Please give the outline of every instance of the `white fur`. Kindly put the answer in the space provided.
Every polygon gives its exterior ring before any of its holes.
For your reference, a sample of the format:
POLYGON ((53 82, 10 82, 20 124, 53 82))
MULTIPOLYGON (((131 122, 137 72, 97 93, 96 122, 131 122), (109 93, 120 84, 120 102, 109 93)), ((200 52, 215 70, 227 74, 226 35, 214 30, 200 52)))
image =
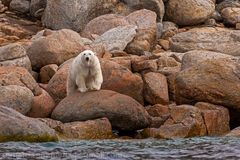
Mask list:
POLYGON ((70 68, 67 84, 67 95, 69 95, 73 93, 77 90, 81 92, 86 92, 90 90, 100 90, 102 85, 103 79, 101 68, 98 57, 95 54, 95 53, 90 50, 86 50, 82 52, 74 59, 70 68), (86 60, 88 57, 89 61, 86 60))

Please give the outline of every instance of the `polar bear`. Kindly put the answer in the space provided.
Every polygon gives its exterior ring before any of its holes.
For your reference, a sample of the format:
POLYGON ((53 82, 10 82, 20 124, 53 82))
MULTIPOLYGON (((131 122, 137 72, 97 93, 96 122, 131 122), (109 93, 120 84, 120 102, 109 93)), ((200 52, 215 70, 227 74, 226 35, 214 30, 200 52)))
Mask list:
POLYGON ((100 90, 103 80, 102 72, 99 60, 98 58, 93 51, 89 50, 84 50, 86 51, 81 52, 73 61, 70 67, 67 83, 67 95, 69 95, 73 93, 77 90, 81 92, 86 92, 89 90, 100 90))

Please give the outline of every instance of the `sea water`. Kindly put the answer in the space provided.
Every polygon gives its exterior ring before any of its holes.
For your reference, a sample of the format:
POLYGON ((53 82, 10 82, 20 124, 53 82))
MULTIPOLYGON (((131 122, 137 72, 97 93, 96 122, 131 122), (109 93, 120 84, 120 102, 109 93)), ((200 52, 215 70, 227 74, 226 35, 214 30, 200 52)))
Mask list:
POLYGON ((206 159, 221 159, 225 160, 236 159, 240 159, 240 139, 236 138, 218 137, 213 138, 209 137, 205 137, 201 138, 180 139, 172 140, 160 140, 156 139, 134 140, 107 140, 85 141, 68 141, 41 143, 14 142, 4 143, 0 143, 0 160, 57 160, 61 159, 66 160, 81 160, 85 159, 90 160, 138 160, 182 160, 195 159, 199 160, 206 159))

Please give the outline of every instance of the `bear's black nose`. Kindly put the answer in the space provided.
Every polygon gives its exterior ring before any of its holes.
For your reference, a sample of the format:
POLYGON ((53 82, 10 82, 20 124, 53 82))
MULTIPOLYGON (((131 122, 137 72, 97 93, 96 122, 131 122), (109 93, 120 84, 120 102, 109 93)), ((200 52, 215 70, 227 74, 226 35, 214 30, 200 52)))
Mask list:
POLYGON ((89 57, 86 57, 86 61, 89 61, 89 57))

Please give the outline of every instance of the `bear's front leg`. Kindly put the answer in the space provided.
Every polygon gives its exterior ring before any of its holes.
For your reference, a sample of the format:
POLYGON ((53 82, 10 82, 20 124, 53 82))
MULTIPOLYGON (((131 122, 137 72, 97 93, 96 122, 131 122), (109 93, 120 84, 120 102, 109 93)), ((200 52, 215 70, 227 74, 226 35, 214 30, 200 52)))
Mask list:
POLYGON ((86 87, 85 81, 84 77, 80 76, 79 75, 76 79, 76 83, 78 87, 78 90, 83 93, 84 91, 85 93, 88 89, 86 87))
POLYGON ((94 77, 94 81, 93 86, 92 86, 94 90, 100 90, 101 88, 101 84, 102 86, 103 80, 102 73, 101 72, 95 75, 97 76, 94 77))
POLYGON ((74 93, 75 92, 77 87, 75 81, 74 83, 74 79, 73 81, 70 76, 68 76, 67 85, 67 94, 68 96, 74 93))

